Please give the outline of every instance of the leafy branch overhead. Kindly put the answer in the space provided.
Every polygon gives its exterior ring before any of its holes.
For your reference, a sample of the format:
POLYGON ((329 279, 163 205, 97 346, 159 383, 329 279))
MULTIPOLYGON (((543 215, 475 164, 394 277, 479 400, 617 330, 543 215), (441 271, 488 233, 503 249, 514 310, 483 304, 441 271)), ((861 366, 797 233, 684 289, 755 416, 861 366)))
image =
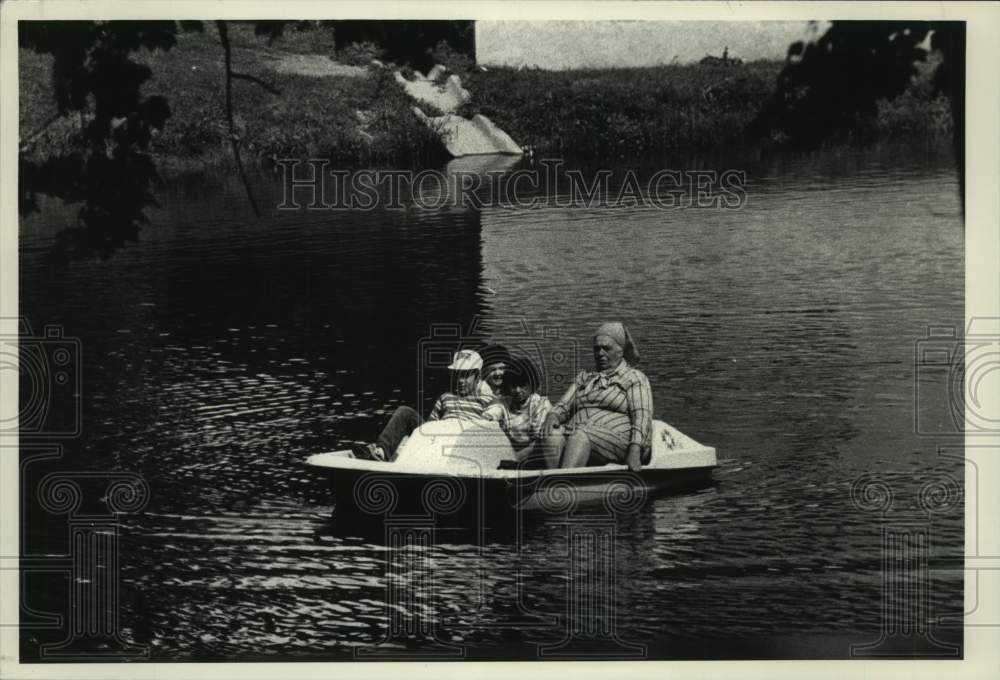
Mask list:
MULTIPOLYGON (((163 128, 172 111, 164 96, 144 96, 141 90, 152 74, 149 67, 131 59, 137 50, 166 51, 176 46, 179 31, 204 31, 201 21, 110 21, 104 22, 56 21, 19 23, 19 47, 52 56, 52 88, 56 111, 41 128, 22 138, 19 163, 19 212, 24 217, 38 210, 39 193, 70 203, 81 203, 77 226, 60 232, 54 252, 60 259, 97 254, 104 258, 127 242, 137 240, 140 225, 147 223, 146 209, 157 205, 150 188, 159 177, 149 149, 154 134, 163 128), (80 119, 79 132, 69 150, 53 155, 35 154, 33 147, 37 137, 56 121, 75 115, 80 119)), ((232 110, 231 79, 247 80, 276 95, 281 92, 256 76, 233 72, 225 22, 217 22, 226 62, 227 113, 234 154, 242 172, 232 110)), ((279 36, 284 25, 271 22, 263 33, 273 38, 279 36)))
POLYGON ((240 142, 236 127, 233 110, 232 83, 233 79, 244 79, 259 85, 275 95, 280 95, 280 91, 254 76, 234 72, 232 66, 232 52, 227 21, 215 21, 224 54, 225 74, 225 103, 230 142, 234 159, 240 176, 245 188, 247 196, 255 216, 260 217, 260 212, 253 194, 244 168, 240 151, 240 142))
POLYGON ((157 96, 143 97, 140 89, 151 73, 149 68, 128 58, 137 49, 168 50, 176 44, 176 31, 186 29, 173 22, 22 22, 19 26, 19 46, 53 55, 52 81, 58 116, 79 113, 81 124, 79 142, 70 153, 42 159, 31 156, 29 139, 20 152, 19 211, 24 216, 38 209, 37 194, 46 194, 70 203, 82 202, 78 227, 61 233, 57 246, 60 254, 108 254, 127 241, 136 240, 139 225, 146 222, 145 209, 156 204, 149 187, 157 174, 148 150, 154 130, 162 129, 171 111, 165 98, 157 96))
POLYGON ((879 101, 895 98, 903 93, 917 74, 917 65, 928 60, 927 44, 939 57, 933 80, 936 91, 948 97, 951 105, 955 151, 960 180, 964 180, 965 22, 847 21, 835 21, 817 40, 791 44, 774 94, 762 110, 757 123, 758 130, 800 145, 813 145, 851 136, 876 115, 879 101))

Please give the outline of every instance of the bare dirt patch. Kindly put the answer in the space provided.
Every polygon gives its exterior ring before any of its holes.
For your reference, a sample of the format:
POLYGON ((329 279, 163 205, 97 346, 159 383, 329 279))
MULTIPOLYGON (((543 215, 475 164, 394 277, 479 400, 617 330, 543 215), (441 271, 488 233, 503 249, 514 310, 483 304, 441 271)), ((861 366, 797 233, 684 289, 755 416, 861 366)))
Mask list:
POLYGON ((337 62, 328 56, 315 54, 286 54, 271 59, 269 64, 276 72, 314 77, 365 77, 367 73, 366 67, 345 65, 337 62))

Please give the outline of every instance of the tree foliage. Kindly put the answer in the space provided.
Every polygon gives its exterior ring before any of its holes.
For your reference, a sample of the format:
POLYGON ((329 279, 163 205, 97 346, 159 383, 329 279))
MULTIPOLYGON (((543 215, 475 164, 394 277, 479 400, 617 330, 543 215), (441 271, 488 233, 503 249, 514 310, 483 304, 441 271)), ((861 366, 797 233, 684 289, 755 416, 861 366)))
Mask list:
POLYGON ((22 217, 38 210, 37 194, 45 194, 70 203, 81 203, 77 227, 61 232, 56 251, 61 257, 97 253, 104 257, 126 242, 136 240, 139 226, 147 221, 144 209, 156 204, 149 188, 158 175, 148 149, 154 130, 161 129, 171 113, 165 97, 143 97, 141 87, 151 74, 147 67, 132 60, 129 55, 140 49, 167 50, 175 46, 177 31, 195 29, 200 26, 169 21, 111 21, 105 22, 51 21, 20 23, 18 46, 53 55, 53 89, 59 116, 78 114, 81 120, 81 137, 75 151, 62 155, 37 160, 29 152, 30 140, 21 150, 19 166, 19 210, 22 217))
MULTIPOLYGON (((170 115, 170 106, 163 96, 143 96, 142 88, 151 75, 148 67, 131 59, 138 50, 169 50, 175 46, 179 32, 204 29, 202 22, 146 21, 37 21, 19 23, 19 46, 53 57, 52 81, 57 113, 47 124, 68 116, 79 116, 81 131, 71 150, 46 157, 32 151, 33 141, 42 129, 22 140, 19 164, 19 210, 22 217, 38 210, 38 195, 48 195, 69 204, 81 203, 76 226, 60 232, 54 252, 59 259, 97 254, 106 257, 127 242, 137 240, 140 225, 147 223, 146 209, 157 204, 150 190, 158 177, 149 149, 154 132, 162 129, 170 115)), ((254 21, 254 34, 272 43, 287 31, 316 30, 334 31, 340 44, 370 34, 384 40, 396 53, 429 59, 430 48, 439 37, 457 41, 471 50, 474 22, 334 21, 254 21)), ((216 22, 224 59, 227 122, 234 159, 252 204, 254 200, 243 169, 233 111, 232 80, 246 80, 278 95, 278 90, 252 75, 234 71, 226 21, 216 22)))
POLYGON ((779 76, 776 91, 761 113, 756 125, 760 132, 780 135, 792 144, 809 146, 827 141, 853 137, 862 122, 875 117, 879 100, 895 98, 903 92, 917 73, 917 64, 927 61, 928 49, 924 47, 930 35, 930 50, 940 53, 940 62, 934 75, 934 83, 938 92, 947 96, 951 102, 956 158, 964 190, 965 22, 861 21, 836 21, 817 39, 810 42, 796 42, 789 47, 785 66, 779 76))

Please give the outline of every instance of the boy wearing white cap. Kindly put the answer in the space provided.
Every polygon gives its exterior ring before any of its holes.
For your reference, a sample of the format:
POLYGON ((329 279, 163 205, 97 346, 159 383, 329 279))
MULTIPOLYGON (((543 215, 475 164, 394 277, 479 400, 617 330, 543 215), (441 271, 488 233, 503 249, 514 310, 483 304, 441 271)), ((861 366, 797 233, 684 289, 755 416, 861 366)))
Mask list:
MULTIPOLYGON (((483 362, 479 354, 471 350, 460 350, 454 354, 452 363, 448 367, 452 374, 454 392, 446 392, 437 399, 429 415, 428 420, 440 420, 454 418, 474 420, 479 419, 493 419, 493 412, 487 413, 487 408, 496 402, 496 396, 482 394, 479 389, 483 362)), ((401 441, 420 425, 422 420, 418 412, 407 406, 401 406, 396 409, 374 444, 355 445, 352 450, 357 457, 385 461, 392 460, 401 441)))

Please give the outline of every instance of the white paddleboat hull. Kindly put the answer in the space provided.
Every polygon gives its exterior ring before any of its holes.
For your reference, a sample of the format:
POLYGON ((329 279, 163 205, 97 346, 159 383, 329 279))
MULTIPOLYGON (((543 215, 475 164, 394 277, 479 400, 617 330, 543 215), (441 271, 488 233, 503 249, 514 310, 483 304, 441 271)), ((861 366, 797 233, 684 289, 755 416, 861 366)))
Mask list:
POLYGON ((514 452, 504 432, 493 422, 451 420, 424 422, 400 447, 393 463, 360 459, 345 450, 311 455, 305 462, 306 467, 330 480, 337 508, 357 510, 373 515, 410 514, 491 513, 503 509, 540 510, 564 514, 579 506, 604 505, 608 510, 623 509, 644 501, 646 497, 673 489, 688 488, 709 482, 717 463, 715 449, 699 443, 662 421, 654 421, 652 451, 649 463, 636 474, 619 464, 567 469, 497 469, 501 461, 514 461, 514 452))

